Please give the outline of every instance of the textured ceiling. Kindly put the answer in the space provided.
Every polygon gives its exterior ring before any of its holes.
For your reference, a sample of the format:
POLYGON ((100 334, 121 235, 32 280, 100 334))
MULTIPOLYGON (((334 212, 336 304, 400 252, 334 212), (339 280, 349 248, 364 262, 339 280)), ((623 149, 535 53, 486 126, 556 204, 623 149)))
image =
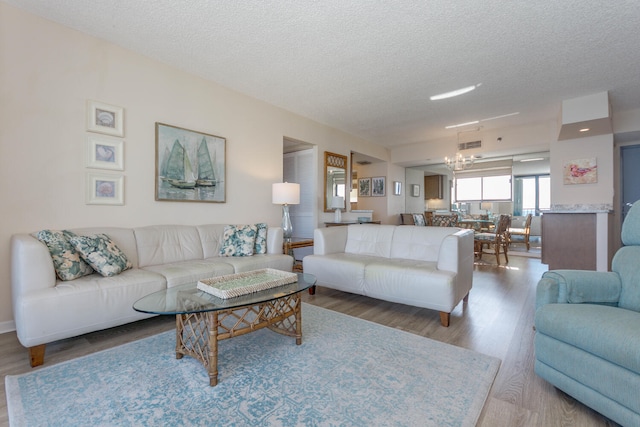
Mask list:
POLYGON ((549 0, 527 1, 465 0, 405 0, 401 1, 289 0, 138 0, 2 0, 20 8, 132 50, 275 105, 374 142, 387 146, 451 137, 457 130, 444 130, 444 126, 493 117, 515 112, 520 114, 506 118, 481 122, 485 130, 556 119, 563 100, 608 90, 613 112, 640 108, 640 6, 639 0, 549 0), (482 86, 467 95, 437 102, 429 101, 429 96, 478 83, 482 86))

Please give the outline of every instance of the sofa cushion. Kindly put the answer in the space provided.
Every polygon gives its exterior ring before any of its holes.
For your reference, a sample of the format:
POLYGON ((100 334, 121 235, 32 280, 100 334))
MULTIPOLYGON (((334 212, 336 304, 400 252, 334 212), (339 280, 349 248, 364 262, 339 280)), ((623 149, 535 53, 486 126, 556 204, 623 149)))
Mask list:
POLYGON ((315 274, 317 279, 317 285, 321 286, 325 286, 347 292, 363 294, 364 290, 364 279, 366 266, 379 261, 380 257, 342 253, 334 253, 326 255, 308 255, 303 258, 303 271, 306 273, 315 274))
POLYGON ((384 259, 368 265, 365 270, 364 290, 363 295, 388 301, 433 309, 450 313, 464 295, 456 295, 456 272, 437 270, 437 262, 405 259, 384 259))
POLYGON ((78 236, 70 237, 69 241, 80 254, 83 259, 96 271, 103 276, 110 277, 118 274, 125 270, 129 269, 133 266, 128 260, 126 256, 106 234, 99 234, 94 236, 78 236))
POLYGON ((226 225, 224 231, 222 244, 220 250, 220 256, 249 256, 253 255, 257 231, 257 227, 254 225, 226 225))
POLYGON ((283 254, 254 254, 253 256, 247 257, 218 257, 212 259, 221 259, 226 264, 232 266, 234 274, 235 273, 250 271, 265 268, 271 268, 286 271, 292 271, 293 263, 293 259, 291 256, 283 254))
POLYGON ((373 256, 377 256, 389 258, 391 250, 391 245, 392 239, 396 226, 390 225, 357 224, 359 225, 348 225, 347 240, 344 252, 348 253, 373 256))
POLYGON ((458 228, 446 227, 426 227, 410 226, 397 228, 394 233, 391 246, 390 258, 430 261, 434 262, 438 261, 440 248, 445 237, 458 231, 458 228))
POLYGON ((263 254, 267 253, 267 233, 268 229, 266 223, 258 223, 255 224, 257 228, 257 232, 255 240, 254 249, 254 254, 263 254))
POLYGON ((225 262, 225 258, 216 257, 208 260, 194 260, 158 265, 144 267, 144 270, 162 275, 166 280, 167 288, 191 283, 195 283, 199 280, 229 274, 235 273, 233 266, 225 262))
POLYGON ((203 249, 199 233, 197 228, 193 226, 183 225, 160 225, 135 228, 134 230, 140 267, 165 264, 198 259, 203 259, 203 249))
POLYGON ((68 230, 59 231, 55 230, 43 230, 36 233, 36 238, 46 245, 51 255, 55 271, 58 278, 63 281, 73 280, 86 275, 92 274, 93 270, 90 265, 86 263, 75 249, 68 239, 76 235, 68 230))

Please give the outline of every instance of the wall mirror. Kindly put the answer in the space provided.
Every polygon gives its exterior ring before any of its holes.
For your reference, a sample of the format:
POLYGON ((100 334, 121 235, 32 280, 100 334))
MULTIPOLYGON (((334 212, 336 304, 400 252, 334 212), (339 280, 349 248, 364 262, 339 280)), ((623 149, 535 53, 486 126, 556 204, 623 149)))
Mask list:
POLYGON ((329 152, 325 152, 325 160, 324 164, 325 170, 325 183, 324 212, 332 212, 335 210, 331 208, 333 198, 337 196, 345 198, 343 200, 348 200, 348 196, 345 197, 345 192, 347 184, 347 158, 346 156, 329 152))

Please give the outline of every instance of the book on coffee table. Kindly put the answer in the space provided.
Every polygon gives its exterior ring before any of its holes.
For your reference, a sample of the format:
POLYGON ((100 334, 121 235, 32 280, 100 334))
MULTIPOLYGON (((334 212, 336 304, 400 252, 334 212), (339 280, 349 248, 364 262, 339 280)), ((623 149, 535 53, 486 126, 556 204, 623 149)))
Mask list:
POLYGON ((202 280, 197 282, 197 288, 205 292, 220 298, 226 299, 244 295, 296 282, 298 278, 298 274, 269 268, 221 276, 202 280))

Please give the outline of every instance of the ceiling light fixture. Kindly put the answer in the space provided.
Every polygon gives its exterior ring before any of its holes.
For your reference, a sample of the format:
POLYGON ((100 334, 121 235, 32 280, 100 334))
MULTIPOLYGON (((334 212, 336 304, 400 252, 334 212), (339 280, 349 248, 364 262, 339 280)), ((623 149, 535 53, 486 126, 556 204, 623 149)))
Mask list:
POLYGON ((450 125, 445 127, 445 129, 451 129, 459 127, 461 127, 469 125, 477 124, 480 122, 476 120, 477 121, 472 121, 458 124, 454 125, 450 125))
POLYGON ((520 162, 527 162, 540 161, 545 159, 541 157, 537 158, 533 158, 525 159, 520 160, 520 162))
POLYGON ((513 112, 515 113, 510 113, 502 115, 492 117, 483 119, 479 120, 481 121, 486 121, 498 119, 512 116, 517 115, 520 113, 518 112, 513 112))
POLYGON ((475 160, 474 156, 464 157, 461 153, 457 153, 453 158, 445 157, 445 164, 447 168, 453 171, 459 171, 464 170, 472 166, 475 160))
POLYGON ((504 118, 512 116, 517 115, 520 113, 518 112, 515 112, 502 115, 487 118, 479 120, 472 121, 459 124, 445 126, 445 129, 451 129, 464 126, 476 124, 482 122, 504 118))
POLYGON ((480 84, 476 85, 474 85, 466 87, 456 90, 436 95, 430 97, 430 100, 434 101, 439 100, 445 99, 461 95, 472 91, 477 88, 480 84))
POLYGON ((586 132, 590 131, 590 128, 583 128, 578 131, 580 132, 586 132))

